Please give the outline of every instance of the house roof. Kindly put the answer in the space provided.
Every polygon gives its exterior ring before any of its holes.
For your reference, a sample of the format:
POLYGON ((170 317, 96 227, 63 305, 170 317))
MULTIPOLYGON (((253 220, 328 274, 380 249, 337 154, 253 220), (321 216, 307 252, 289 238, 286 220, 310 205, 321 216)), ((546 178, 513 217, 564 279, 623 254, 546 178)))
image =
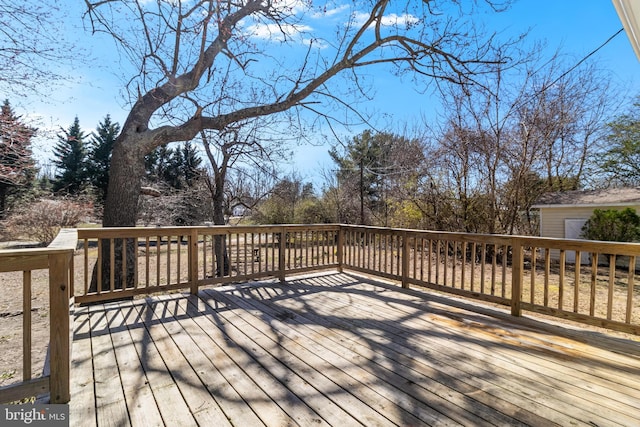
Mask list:
POLYGON ((640 4, 635 0, 612 0, 618 15, 638 59, 640 60, 640 4))
POLYGON ((572 207, 584 207, 625 206, 640 205, 640 188, 634 187, 626 187, 624 188, 613 188, 593 190, 583 190, 549 193, 543 194, 531 208, 549 208, 572 207))

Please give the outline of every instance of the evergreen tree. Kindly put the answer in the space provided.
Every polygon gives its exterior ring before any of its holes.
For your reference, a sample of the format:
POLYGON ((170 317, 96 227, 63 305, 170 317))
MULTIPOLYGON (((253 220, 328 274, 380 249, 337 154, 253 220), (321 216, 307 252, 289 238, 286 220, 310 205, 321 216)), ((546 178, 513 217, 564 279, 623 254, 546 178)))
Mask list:
POLYGON ((184 179, 185 183, 190 188, 201 174, 201 168, 202 158, 198 154, 196 147, 187 140, 181 148, 182 155, 181 174, 184 179))
POLYGON ((200 158, 194 145, 189 142, 185 142, 181 147, 171 148, 165 146, 161 146, 145 157, 147 179, 152 182, 157 183, 163 183, 171 188, 180 190, 191 187, 200 175, 202 159, 200 158))
POLYGON ((111 121, 110 115, 107 115, 92 134, 88 147, 88 162, 87 166, 88 176, 91 185, 95 188, 97 200, 103 203, 106 198, 106 194, 109 180, 109 170, 112 151, 116 138, 120 131, 120 125, 111 121))
POLYGON ((53 163, 58 168, 53 183, 53 189, 57 192, 64 192, 70 194, 78 194, 83 190, 87 180, 87 154, 84 140, 85 136, 84 132, 80 129, 79 120, 76 115, 73 123, 67 130, 61 129, 62 133, 57 135, 58 141, 53 150, 54 158, 53 163))
POLYGON ((0 109, 0 219, 4 219, 8 206, 9 197, 17 195, 32 184, 36 173, 35 163, 32 157, 31 144, 31 139, 37 130, 28 126, 21 121, 21 117, 15 114, 8 100, 5 100, 0 109))

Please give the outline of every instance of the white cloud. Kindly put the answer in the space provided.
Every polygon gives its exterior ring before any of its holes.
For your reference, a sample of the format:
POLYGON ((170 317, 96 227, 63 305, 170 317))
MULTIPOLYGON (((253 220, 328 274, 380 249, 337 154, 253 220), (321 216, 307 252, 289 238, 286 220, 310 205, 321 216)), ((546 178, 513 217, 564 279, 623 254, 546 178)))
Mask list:
POLYGON ((418 18, 412 15, 408 14, 398 15, 394 13, 385 16, 384 15, 381 22, 383 26, 403 26, 408 27, 416 24, 419 22, 418 18))
MULTIPOLYGON (((413 15, 409 14, 398 15, 393 13, 382 17, 381 24, 383 26, 409 27, 418 23, 419 19, 413 15)), ((360 26, 364 25, 369 18, 370 14, 362 12, 355 12, 353 16, 354 23, 356 26, 360 26)))
POLYGON ((301 25, 283 24, 279 25, 275 24, 257 24, 246 27, 246 31, 249 36, 265 40, 280 41, 284 40, 285 36, 290 37, 294 36, 303 32, 308 32, 312 30, 312 28, 306 25, 301 25))
POLYGON ((325 49, 329 47, 329 45, 325 40, 319 39, 314 38, 314 39, 307 38, 302 40, 302 43, 307 46, 308 46, 312 45, 314 48, 319 49, 325 49))

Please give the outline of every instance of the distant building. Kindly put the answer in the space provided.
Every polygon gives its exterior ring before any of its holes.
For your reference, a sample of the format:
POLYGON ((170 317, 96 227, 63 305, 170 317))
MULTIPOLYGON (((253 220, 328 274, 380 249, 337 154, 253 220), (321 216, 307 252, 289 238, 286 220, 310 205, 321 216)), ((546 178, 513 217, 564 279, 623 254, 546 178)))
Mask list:
MULTIPOLYGON (((601 210, 633 208, 640 213, 640 188, 625 187, 595 190, 575 191, 548 193, 542 196, 531 208, 539 210, 540 236, 570 239, 580 239, 583 226, 597 208, 601 210)), ((567 253, 567 262, 573 263, 575 259, 575 252, 567 253)), ((558 251, 552 251, 551 255, 554 260, 558 258, 558 251)), ((586 256, 582 259, 582 263, 588 262, 586 256)))

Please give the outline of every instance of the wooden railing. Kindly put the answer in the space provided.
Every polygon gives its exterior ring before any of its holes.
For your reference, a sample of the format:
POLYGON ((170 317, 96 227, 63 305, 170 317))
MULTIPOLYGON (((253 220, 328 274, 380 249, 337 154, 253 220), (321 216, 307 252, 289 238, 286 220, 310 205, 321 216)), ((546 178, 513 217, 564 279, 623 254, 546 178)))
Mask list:
POLYGON ((69 401, 70 342, 69 338, 70 304, 98 302, 187 288, 195 294, 201 286, 275 277, 283 281, 287 275, 324 269, 350 270, 398 281, 405 287, 414 286, 434 289, 469 298, 510 306, 513 316, 520 316, 523 310, 535 312, 640 335, 640 289, 637 275, 640 243, 616 243, 498 235, 483 235, 340 225, 283 225, 277 226, 227 227, 113 228, 64 230, 48 248, 0 251, 0 272, 23 271, 23 374, 21 382, 0 389, 0 403, 18 400, 50 391, 52 403, 69 401), (48 269, 50 294, 50 374, 36 379, 31 378, 31 270, 48 269), (73 254, 77 243, 80 247, 78 267, 74 272, 73 254), (73 275, 80 286, 74 287, 73 275))
POLYGON ((12 402, 50 393, 50 403, 67 403, 70 398, 69 380, 70 368, 70 305, 74 304, 70 297, 73 293, 73 256, 77 241, 77 234, 75 230, 63 229, 47 248, 8 250, 0 250, 0 273, 22 272, 23 278, 22 334, 23 338, 22 365, 22 378, 19 382, 0 388, 0 403, 12 402), (48 373, 38 378, 32 378, 32 309, 31 305, 32 295, 32 272, 41 269, 48 269, 49 285, 49 327, 50 333, 49 354, 48 373))
POLYGON ((284 279, 286 274, 338 267, 338 238, 340 227, 336 225, 316 225, 308 226, 288 225, 279 226, 227 227, 223 226, 197 227, 120 228, 78 229, 78 237, 83 248, 82 290, 78 289, 75 302, 84 303, 187 288, 195 294, 200 286, 274 277, 284 279), (103 266, 111 271, 103 271, 103 266), (109 262, 101 261, 107 257, 109 262))
POLYGON ((392 229, 369 227, 341 226, 341 237, 344 241, 344 268, 400 281, 404 286, 417 285, 471 298, 511 306, 512 315, 520 316, 523 309, 593 325, 640 335, 640 288, 637 284, 640 254, 640 244, 603 242, 499 235, 487 235, 392 229))
POLYGON ((430 288, 466 297, 510 306, 513 315, 518 316, 526 310, 632 333, 640 334, 640 291, 636 284, 636 261, 640 253, 640 243, 616 243, 500 235, 484 235, 340 225, 285 225, 279 226, 225 227, 122 228, 78 230, 78 236, 84 249, 83 287, 76 296, 76 302, 89 302, 187 288, 195 294, 200 286, 274 277, 282 279, 289 274, 322 269, 347 269, 399 281, 406 287, 411 285, 430 288), (107 273, 101 271, 103 266, 114 265, 107 273), (109 256, 110 263, 97 262, 109 256), (571 258, 583 261, 576 264, 571 258))

